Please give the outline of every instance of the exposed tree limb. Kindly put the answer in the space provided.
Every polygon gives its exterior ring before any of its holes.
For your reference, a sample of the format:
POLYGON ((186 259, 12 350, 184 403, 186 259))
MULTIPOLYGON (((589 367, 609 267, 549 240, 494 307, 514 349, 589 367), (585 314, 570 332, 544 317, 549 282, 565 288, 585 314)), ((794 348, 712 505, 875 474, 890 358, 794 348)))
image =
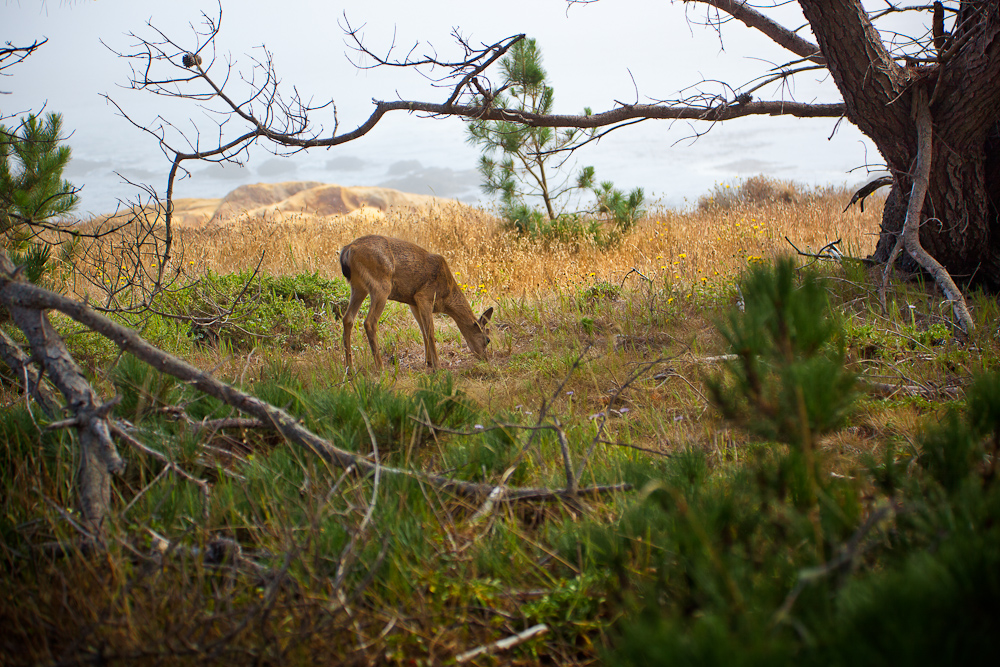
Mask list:
MULTIPOLYGON (((975 326, 963 295, 946 269, 920 246, 919 232, 924 202, 929 182, 933 144, 933 129, 926 91, 923 86, 914 86, 912 107, 918 136, 918 148, 916 162, 913 171, 913 182, 905 220, 901 236, 905 248, 911 257, 918 262, 923 269, 930 273, 951 304, 960 326, 967 333, 971 333, 975 326)), ((887 271, 892 265, 891 261, 887 266, 887 271)))
POLYGON ((826 65, 826 60, 821 53, 818 45, 808 41, 762 14, 744 0, 687 0, 693 2, 699 2, 707 4, 727 13, 747 26, 757 30, 771 39, 775 43, 806 60, 822 65, 826 65))
POLYGON ((110 474, 122 471, 125 465, 119 457, 109 432, 107 417, 110 404, 101 404, 96 393, 90 385, 42 311, 46 307, 38 307, 18 298, 20 290, 41 289, 16 278, 16 268, 4 252, 0 252, 0 302, 9 312, 14 322, 27 338, 32 351, 32 355, 65 398, 79 436, 80 447, 79 488, 81 513, 90 533, 100 536, 110 500, 110 474))

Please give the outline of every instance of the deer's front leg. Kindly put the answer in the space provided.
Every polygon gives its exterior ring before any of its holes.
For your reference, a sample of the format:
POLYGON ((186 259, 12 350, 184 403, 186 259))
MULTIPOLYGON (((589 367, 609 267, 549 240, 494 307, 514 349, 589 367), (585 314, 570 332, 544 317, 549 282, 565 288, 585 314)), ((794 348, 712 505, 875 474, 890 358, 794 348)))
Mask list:
POLYGON ((423 336, 425 349, 425 358, 427 366, 433 369, 438 369, 438 360, 434 335, 434 328, 432 307, 430 303, 418 298, 416 305, 411 304, 410 307, 412 313, 417 322, 423 336))

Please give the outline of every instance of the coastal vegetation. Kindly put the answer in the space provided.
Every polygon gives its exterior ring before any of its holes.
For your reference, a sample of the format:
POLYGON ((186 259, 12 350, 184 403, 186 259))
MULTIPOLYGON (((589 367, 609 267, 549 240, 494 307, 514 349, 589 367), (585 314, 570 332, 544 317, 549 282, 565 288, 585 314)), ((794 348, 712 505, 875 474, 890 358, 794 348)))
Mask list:
MULTIPOLYGON (((993 654, 998 613, 996 444, 1000 427, 996 296, 968 293, 975 330, 961 334, 932 283, 895 274, 881 303, 880 272, 861 261, 875 246, 881 205, 843 211, 848 190, 806 187, 760 178, 717 186, 681 212, 652 207, 620 244, 608 248, 585 236, 560 240, 524 237, 487 211, 457 205, 390 211, 383 217, 313 217, 296 214, 177 230, 177 253, 165 271, 178 279, 152 312, 111 314, 155 345, 292 415, 299 424, 359 461, 345 468, 296 445, 279 431, 148 365, 57 312, 50 319, 99 393, 119 398, 113 409, 124 471, 114 478, 102 550, 88 548, 74 497, 78 437, 26 398, 15 378, 4 377, 0 429, 2 469, 0 650, 7 664, 112 662, 431 664, 470 660, 473 664, 860 663, 929 659, 978 661, 993 654), (365 232, 401 237, 444 255, 476 312, 495 307, 490 360, 473 359, 451 320, 437 319, 441 372, 425 371, 421 337, 406 307, 390 302, 379 325, 387 369, 376 373, 365 341, 356 339, 357 376, 344 374, 339 316, 349 293, 337 263, 338 248, 365 232), (842 257, 796 255, 790 244, 811 255, 837 239, 842 257), (481 494, 482 489, 537 490, 536 496, 481 494), (491 645, 514 636, 510 649, 491 645)), ((81 242, 80 257, 105 257, 103 274, 80 260, 57 272, 63 293, 96 301, 121 278, 109 269, 120 243, 111 235, 102 254, 81 242)))

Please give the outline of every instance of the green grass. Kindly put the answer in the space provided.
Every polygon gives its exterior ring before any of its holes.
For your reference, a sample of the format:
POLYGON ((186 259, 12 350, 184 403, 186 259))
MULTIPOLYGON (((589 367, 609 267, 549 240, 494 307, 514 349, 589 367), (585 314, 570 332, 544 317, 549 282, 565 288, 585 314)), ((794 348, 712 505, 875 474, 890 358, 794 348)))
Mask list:
MULTIPOLYGON (((69 339, 103 394, 121 396, 115 415, 135 425, 134 437, 176 465, 120 444, 128 468, 114 483, 107 552, 98 557, 73 550, 73 514, 56 509, 74 507, 75 434, 51 428, 13 392, 0 419, 0 477, 2 481, 0 626, 8 629, 0 653, 9 664, 85 661, 244 662, 283 664, 325 661, 439 664, 466 650, 545 622, 549 633, 490 659, 497 663, 648 664, 671 659, 693 663, 872 663, 930 655, 956 637, 970 662, 994 648, 983 624, 997 618, 997 410, 995 378, 965 394, 972 377, 997 369, 996 298, 974 292, 969 299, 980 330, 965 342, 944 325, 935 300, 915 284, 896 287, 883 313, 855 265, 826 269, 791 322, 794 364, 768 351, 762 395, 776 400, 837 385, 809 383, 819 365, 842 363, 847 373, 881 382, 961 387, 958 401, 946 394, 845 399, 847 404, 814 402, 805 394, 811 437, 804 448, 794 417, 778 428, 760 424, 743 375, 697 359, 729 352, 719 322, 734 341, 757 324, 730 312, 736 290, 730 284, 594 283, 547 297, 505 297, 498 302, 490 363, 472 362, 449 320, 438 320, 438 345, 455 347, 460 362, 453 371, 424 371, 422 343, 406 307, 389 308, 382 320, 383 345, 394 345, 402 361, 386 372, 344 376, 337 309, 347 286, 312 275, 254 279, 254 303, 237 306, 236 327, 219 324, 211 340, 199 340, 170 318, 147 317, 146 335, 293 415, 339 448, 378 456, 382 466, 429 471, 463 480, 515 486, 561 488, 567 484, 558 426, 574 468, 588 459, 580 485, 631 483, 632 491, 560 501, 499 504, 485 520, 471 520, 482 504, 417 478, 383 471, 377 476, 335 469, 264 428, 202 428, 201 421, 236 416, 232 409, 82 334, 69 339), (833 330, 808 333, 823 294, 831 305, 833 330), (244 565, 212 559, 223 539, 239 544, 244 565), (734 420, 725 421, 705 381, 713 379, 734 420), (171 541, 166 552, 153 552, 154 532, 171 541), (841 568, 828 567, 852 548, 852 559, 841 568)), ((209 276, 171 304, 177 314, 201 313, 241 291, 248 275, 209 276)), ((802 294, 803 274, 793 271, 794 294, 802 294)))

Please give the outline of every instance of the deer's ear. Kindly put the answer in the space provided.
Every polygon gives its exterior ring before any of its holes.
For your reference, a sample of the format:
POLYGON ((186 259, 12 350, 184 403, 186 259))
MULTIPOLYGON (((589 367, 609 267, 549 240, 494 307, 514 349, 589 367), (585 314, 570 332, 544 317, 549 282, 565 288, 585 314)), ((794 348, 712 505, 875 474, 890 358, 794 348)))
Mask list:
POLYGON ((485 311, 480 318, 479 321, 480 326, 484 328, 488 325, 493 313, 493 307, 491 307, 485 311))

